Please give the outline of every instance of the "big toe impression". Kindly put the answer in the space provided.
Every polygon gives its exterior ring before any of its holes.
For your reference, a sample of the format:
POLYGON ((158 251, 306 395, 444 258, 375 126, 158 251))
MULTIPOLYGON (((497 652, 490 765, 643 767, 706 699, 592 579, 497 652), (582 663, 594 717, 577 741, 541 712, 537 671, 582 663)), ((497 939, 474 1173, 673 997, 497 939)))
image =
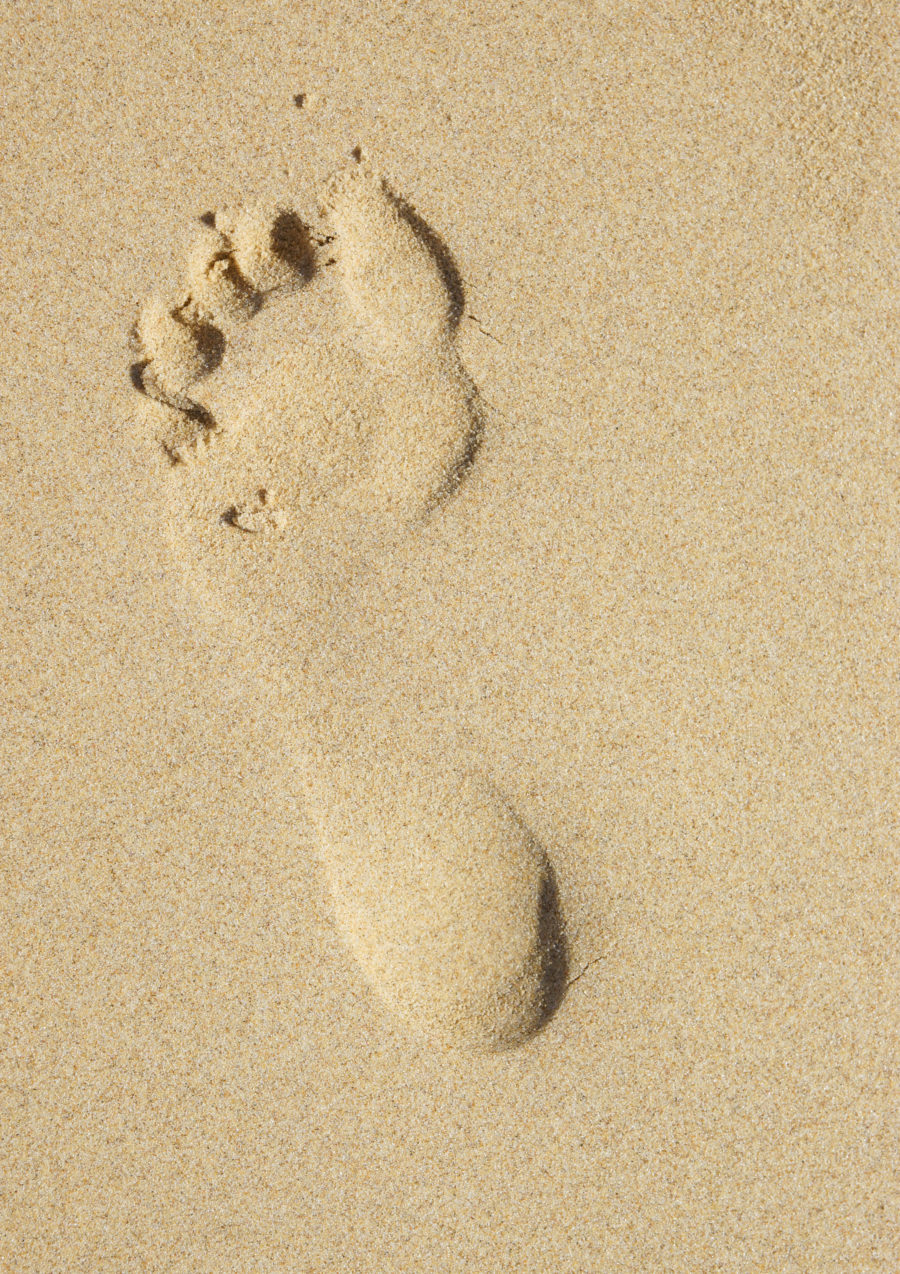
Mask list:
POLYGON ((416 232, 382 179, 363 162, 336 177, 327 193, 327 204, 338 235, 339 258, 346 295, 362 329, 383 348, 428 347, 449 337, 454 304, 435 254, 416 232))

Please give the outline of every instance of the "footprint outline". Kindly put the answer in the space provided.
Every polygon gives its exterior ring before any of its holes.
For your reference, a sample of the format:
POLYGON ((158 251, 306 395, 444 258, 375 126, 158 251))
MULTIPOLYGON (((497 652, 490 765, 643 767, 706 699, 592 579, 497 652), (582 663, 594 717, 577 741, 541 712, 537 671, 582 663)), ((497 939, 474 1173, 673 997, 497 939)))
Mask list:
MULTIPOLYGON (((450 435, 434 464, 427 430, 405 480, 397 477, 390 451, 383 465, 386 484, 406 482, 410 490, 387 512, 396 520, 423 520, 450 498, 474 464, 486 427, 482 402, 453 344, 465 310, 465 289, 450 250, 407 201, 395 194, 357 149, 353 164, 330 182, 324 202, 334 233, 318 235, 288 207, 202 214, 197 242, 189 259, 187 285, 169 306, 155 298, 142 310, 132 336, 131 382, 159 413, 157 437, 173 469, 195 458, 202 471, 204 450, 224 431, 210 409, 191 392, 223 362, 233 330, 254 318, 271 297, 306 286, 335 259, 321 257, 337 247, 344 295, 356 317, 375 314, 363 359, 370 368, 381 356, 388 378, 407 376, 413 388, 401 384, 389 408, 396 411, 412 396, 423 395, 450 435), (421 306, 422 332, 402 330, 399 320, 421 306), (293 253, 280 252, 276 224, 292 232, 293 253), (346 262, 355 247, 362 241, 361 260, 346 262), (386 253, 385 287, 378 252, 386 253)), ((460 842, 460 861, 478 862, 466 840, 480 837, 504 861, 504 886, 492 887, 498 898, 496 977, 489 961, 475 987, 474 954, 463 951, 460 964, 453 944, 478 941, 466 927, 466 917, 442 916, 430 925, 426 909, 418 919, 420 949, 433 944, 432 994, 438 1008, 419 1002, 412 1015, 417 1026, 454 1047, 497 1052, 532 1038, 555 1015, 569 985, 567 947, 556 879, 549 857, 508 804, 466 775, 440 779, 408 775, 409 758, 392 756, 387 742, 383 789, 388 795, 377 815, 403 839, 410 823, 423 829, 423 840, 440 844, 448 864, 439 863, 428 887, 463 912, 466 907, 464 882, 454 879, 454 834, 460 842), (427 793, 402 818, 389 812, 412 791, 427 793), (444 815, 442 824, 428 804, 434 790, 444 815), (510 966, 501 943, 518 952, 510 966), (450 945, 430 931, 447 928, 450 945)), ((255 510, 234 499, 218 512, 218 526, 248 535, 260 529, 284 529, 281 510, 271 505, 268 487, 257 486, 255 510)), ((417 1000, 414 974, 370 975, 370 982, 400 1011, 417 1000)), ((329 811, 323 802, 322 839, 354 841, 358 827, 332 835, 328 817, 353 804, 353 788, 371 779, 358 765, 342 807, 329 811)), ((365 969, 361 929, 343 934, 365 969)), ((326 773, 332 763, 320 749, 316 759, 326 773)), ((485 917, 484 932, 491 930, 495 917, 485 917)), ((341 787, 336 768, 333 793, 341 787)))

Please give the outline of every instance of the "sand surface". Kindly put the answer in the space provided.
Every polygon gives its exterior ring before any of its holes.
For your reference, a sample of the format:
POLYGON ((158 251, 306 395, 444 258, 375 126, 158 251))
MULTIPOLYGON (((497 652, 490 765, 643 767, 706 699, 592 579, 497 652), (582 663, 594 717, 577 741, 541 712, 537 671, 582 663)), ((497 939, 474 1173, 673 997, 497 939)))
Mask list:
MULTIPOLYGON (((897 25, 894 6, 837 0, 664 3, 206 3, 13 2, 0 15, 3 96, 0 417, 0 1023, 0 1270, 14 1274, 498 1271, 604 1274, 894 1271, 900 1263, 897 1100, 900 783, 897 25), (321 229, 321 191, 358 146, 447 248, 463 293, 445 349, 480 406, 481 444, 456 489, 426 518, 380 496, 390 465, 354 486, 334 518, 316 496, 300 571, 269 536, 266 561, 288 584, 242 593, 187 536, 171 474, 130 377, 129 333, 149 295, 176 288, 202 213, 285 201, 321 229), (571 984, 542 1031, 507 1051, 462 1053, 421 1032, 431 991, 407 1022, 402 977, 377 962, 417 897, 398 859, 359 859, 336 909, 322 824, 365 805, 416 829, 393 751, 419 766, 416 791, 446 792, 455 773, 475 773, 507 802, 553 865, 571 984), (340 918, 360 895, 361 870, 376 938, 340 918)), ((414 418, 370 380, 331 303, 324 260, 321 287, 264 308, 209 379, 216 408, 253 438, 330 394, 354 429, 414 418)), ((514 869, 501 880, 475 839, 465 855, 463 916, 477 939, 519 887, 514 869)), ((343 482, 345 452, 325 444, 308 459, 316 482, 343 482)), ((457 394, 441 371, 427 419, 451 419, 457 394)), ((415 493, 432 454, 424 442, 405 471, 415 493)), ((269 526, 266 501, 234 513, 250 527, 269 526)), ((439 299, 423 285, 420 314, 439 327, 439 299)), ((496 932, 518 940, 514 906, 496 932)))

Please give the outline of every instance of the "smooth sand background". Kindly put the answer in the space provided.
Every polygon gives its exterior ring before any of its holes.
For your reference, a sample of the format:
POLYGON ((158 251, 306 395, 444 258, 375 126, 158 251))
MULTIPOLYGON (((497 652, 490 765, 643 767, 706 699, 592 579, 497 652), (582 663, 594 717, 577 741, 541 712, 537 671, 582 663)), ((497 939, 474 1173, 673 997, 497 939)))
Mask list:
POLYGON ((693 4, 190 4, 10 4, 3 9, 2 478, 2 1095, 0 1269, 11 1271, 807 1271, 894 1270, 900 1257, 897 1176, 898 559, 896 10, 863 4, 693 4), (379 703, 428 750, 468 757, 506 791, 552 853, 570 931, 572 974, 591 963, 541 1037, 512 1054, 462 1061, 419 1042, 382 1010, 338 940, 283 742, 290 708, 243 652, 240 625, 213 647, 169 558, 127 376, 126 333, 147 291, 176 277, 193 218, 210 207, 265 196, 312 200, 312 187, 360 143, 452 248, 468 293, 461 351, 493 413, 483 455, 460 496, 344 616, 362 703, 379 703))

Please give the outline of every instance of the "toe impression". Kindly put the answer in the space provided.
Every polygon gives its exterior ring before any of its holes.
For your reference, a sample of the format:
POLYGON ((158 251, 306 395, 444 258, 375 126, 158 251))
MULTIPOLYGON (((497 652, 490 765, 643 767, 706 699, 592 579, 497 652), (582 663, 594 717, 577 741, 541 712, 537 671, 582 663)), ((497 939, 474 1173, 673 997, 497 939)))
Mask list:
POLYGON ((346 294, 359 324, 375 342, 390 349, 431 347, 450 338, 454 304, 438 262, 428 245, 415 232, 411 218, 404 216, 400 204, 381 179, 362 161, 332 181, 326 195, 326 205, 338 234, 341 267, 346 294))

